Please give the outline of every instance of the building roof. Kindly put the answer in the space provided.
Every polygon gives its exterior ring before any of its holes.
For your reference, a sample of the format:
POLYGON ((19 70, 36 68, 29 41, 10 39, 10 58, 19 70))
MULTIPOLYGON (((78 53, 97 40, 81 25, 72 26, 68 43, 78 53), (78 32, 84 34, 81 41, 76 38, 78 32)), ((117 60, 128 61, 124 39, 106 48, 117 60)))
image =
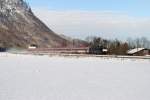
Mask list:
POLYGON ((108 49, 103 49, 103 52, 108 52, 108 49))
POLYGON ((137 48, 133 49, 127 51, 128 54, 132 54, 136 53, 145 49, 146 48, 137 48))

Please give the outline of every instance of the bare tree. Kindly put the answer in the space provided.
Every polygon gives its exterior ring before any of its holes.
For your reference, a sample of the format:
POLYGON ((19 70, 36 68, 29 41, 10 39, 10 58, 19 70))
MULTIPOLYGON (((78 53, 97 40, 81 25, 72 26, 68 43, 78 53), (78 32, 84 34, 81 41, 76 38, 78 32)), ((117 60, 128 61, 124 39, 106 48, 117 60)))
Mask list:
POLYGON ((145 37, 142 37, 140 40, 141 46, 144 48, 149 48, 149 47, 150 43, 149 45, 150 41, 145 37))

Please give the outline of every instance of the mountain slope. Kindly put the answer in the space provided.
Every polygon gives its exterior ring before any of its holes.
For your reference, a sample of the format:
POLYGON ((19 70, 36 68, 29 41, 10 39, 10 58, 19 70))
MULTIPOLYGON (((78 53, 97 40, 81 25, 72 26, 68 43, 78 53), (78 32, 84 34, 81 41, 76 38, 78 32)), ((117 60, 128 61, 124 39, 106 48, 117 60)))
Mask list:
POLYGON ((62 47, 67 46, 68 41, 65 39, 56 34, 51 30, 42 22, 33 14, 31 9, 27 4, 27 3, 22 0, 0 0, 0 46, 7 47, 18 47, 25 48, 29 46, 27 45, 35 44, 39 46, 40 47, 62 47))

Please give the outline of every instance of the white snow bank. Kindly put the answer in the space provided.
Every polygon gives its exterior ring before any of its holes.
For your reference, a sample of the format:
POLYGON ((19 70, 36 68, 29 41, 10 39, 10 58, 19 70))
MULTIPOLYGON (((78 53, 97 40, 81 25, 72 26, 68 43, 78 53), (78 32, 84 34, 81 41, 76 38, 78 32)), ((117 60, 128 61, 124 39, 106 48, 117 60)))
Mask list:
POLYGON ((92 58, 94 57, 88 58, 79 58, 71 57, 69 58, 59 57, 38 56, 24 55, 5 54, 0 56, 0 100, 150 100, 150 94, 149 96, 150 90, 150 60, 130 60, 112 59, 92 58))

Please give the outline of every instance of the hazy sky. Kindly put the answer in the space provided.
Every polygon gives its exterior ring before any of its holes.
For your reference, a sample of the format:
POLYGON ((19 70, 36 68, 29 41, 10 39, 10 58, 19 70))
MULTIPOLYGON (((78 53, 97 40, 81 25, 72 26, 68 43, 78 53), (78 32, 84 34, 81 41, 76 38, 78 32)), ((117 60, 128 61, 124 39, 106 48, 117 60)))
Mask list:
POLYGON ((33 9, 34 13, 42 20, 53 30, 57 33, 59 34, 63 34, 74 37, 84 38, 89 35, 96 35, 101 36, 105 38, 119 38, 124 39, 128 37, 139 37, 144 36, 149 38, 150 40, 150 12, 149 14, 150 6, 150 0, 27 0, 27 1, 33 9))

